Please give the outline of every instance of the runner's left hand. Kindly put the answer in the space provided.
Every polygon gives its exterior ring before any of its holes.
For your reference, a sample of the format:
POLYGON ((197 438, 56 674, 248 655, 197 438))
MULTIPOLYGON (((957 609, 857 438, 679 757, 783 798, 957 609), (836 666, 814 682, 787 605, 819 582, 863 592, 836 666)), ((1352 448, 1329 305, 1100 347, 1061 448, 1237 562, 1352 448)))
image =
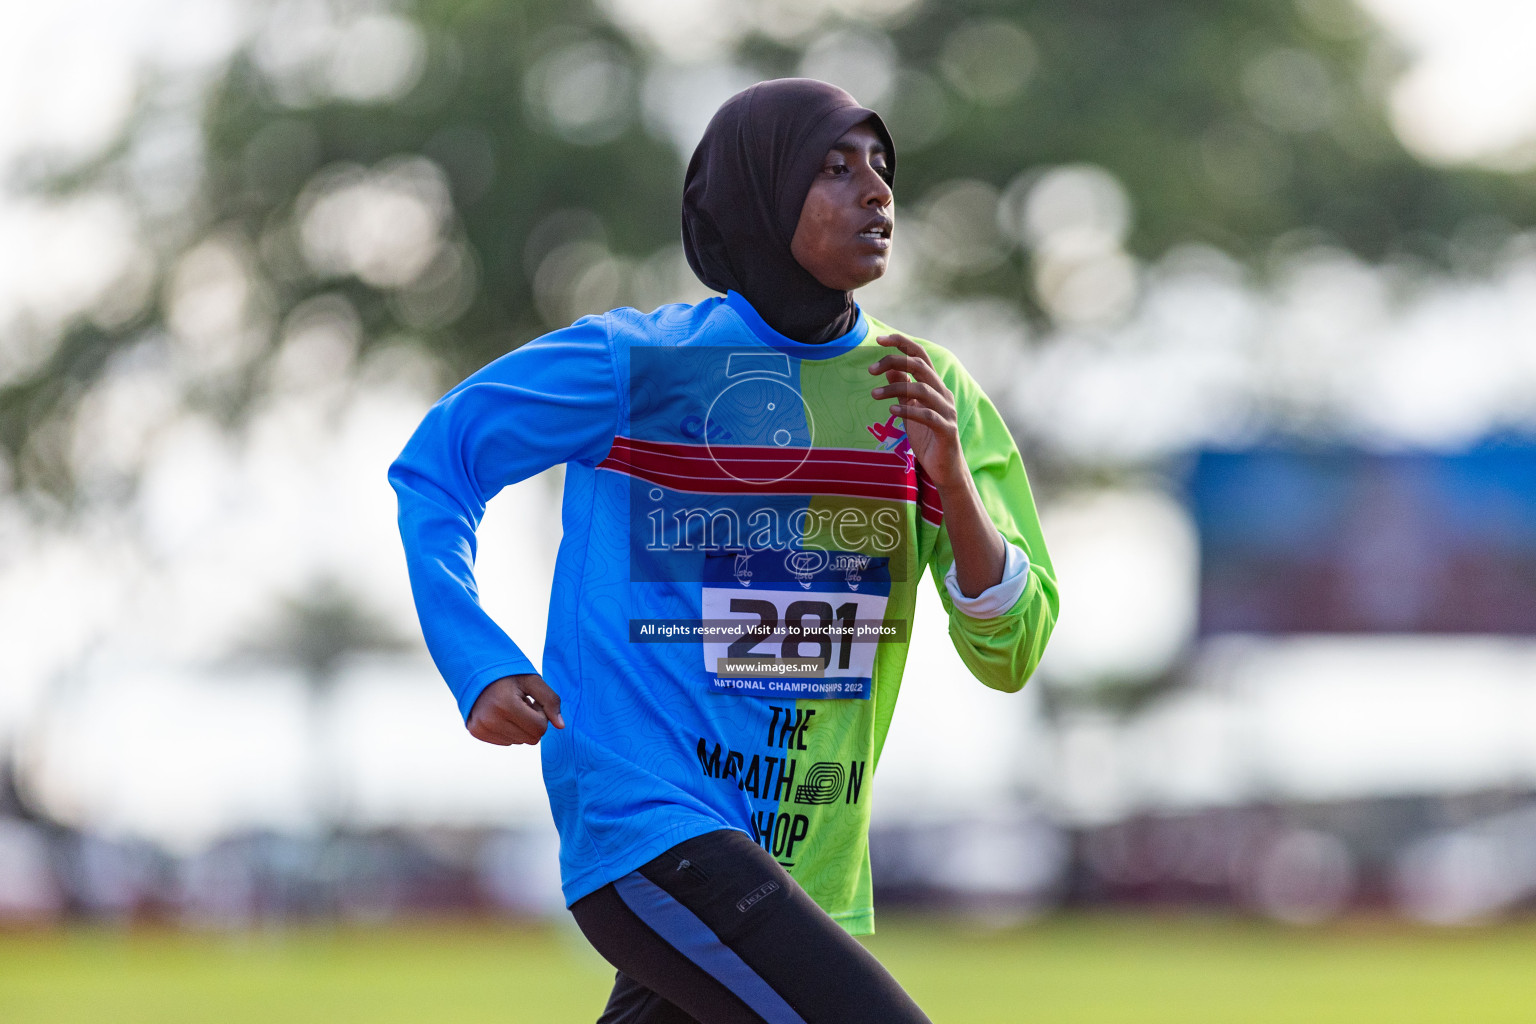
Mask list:
POLYGON ((968 472, 959 440, 956 407, 953 395, 939 376, 926 350, 916 342, 900 333, 877 337, 877 343, 898 350, 884 356, 869 368, 871 374, 884 374, 888 383, 872 389, 872 397, 898 399, 889 409, 904 418, 910 449, 926 475, 940 489, 963 484, 968 472))

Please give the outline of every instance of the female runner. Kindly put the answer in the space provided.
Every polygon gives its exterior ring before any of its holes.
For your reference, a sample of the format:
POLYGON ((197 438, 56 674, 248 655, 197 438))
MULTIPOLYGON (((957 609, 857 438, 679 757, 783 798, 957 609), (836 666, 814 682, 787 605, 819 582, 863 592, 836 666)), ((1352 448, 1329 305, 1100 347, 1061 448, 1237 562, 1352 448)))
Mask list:
MULTIPOLYGON (((904 1024, 929 1020, 854 936, 874 930, 867 837, 872 776, 899 692, 916 589, 925 570, 935 579, 959 656, 984 685, 1017 691, 1036 666, 1057 615, 1057 591, 1020 455, 994 406, 948 350, 896 332, 861 311, 851 292, 884 274, 892 251, 896 149, 881 119, 840 89, 808 79, 764 81, 729 99, 712 119, 686 171, 682 226, 689 266, 721 297, 654 310, 612 309, 528 342, 465 380, 431 409, 390 471, 416 606, 430 651, 475 738, 500 745, 541 743, 544 778, 561 840, 563 893, 580 929, 619 973, 601 1024, 904 1024), (476 526, 496 492, 560 462, 568 467, 542 674, 480 606, 473 574, 476 526)), ((954 729, 932 731, 934 748, 965 741, 954 729)))

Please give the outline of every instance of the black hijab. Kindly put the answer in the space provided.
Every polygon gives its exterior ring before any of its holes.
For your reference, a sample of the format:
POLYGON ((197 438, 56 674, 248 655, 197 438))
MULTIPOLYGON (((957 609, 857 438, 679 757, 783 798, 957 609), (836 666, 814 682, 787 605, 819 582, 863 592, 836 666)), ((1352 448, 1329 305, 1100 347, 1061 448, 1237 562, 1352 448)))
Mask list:
POLYGON ((822 285, 792 257, 791 244, 805 198, 830 148, 848 129, 868 121, 885 143, 889 178, 894 178, 896 152, 880 116, 861 106, 844 90, 812 79, 779 79, 756 84, 726 101, 712 117, 686 171, 682 209, 683 244, 690 267, 710 289, 739 292, 773 329, 793 340, 816 344, 840 337, 853 328, 858 314, 851 294, 822 285))

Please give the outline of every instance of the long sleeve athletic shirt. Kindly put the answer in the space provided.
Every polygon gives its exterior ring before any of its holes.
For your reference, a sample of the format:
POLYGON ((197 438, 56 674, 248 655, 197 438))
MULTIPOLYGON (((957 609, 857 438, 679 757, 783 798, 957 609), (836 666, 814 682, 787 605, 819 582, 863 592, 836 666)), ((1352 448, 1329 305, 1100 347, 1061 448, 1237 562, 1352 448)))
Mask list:
POLYGON ((984 508, 1009 546, 1004 582, 969 600, 953 588, 953 556, 938 496, 908 448, 901 421, 870 395, 877 336, 892 330, 861 313, 848 335, 820 345, 800 344, 772 330, 739 294, 688 305, 613 310, 531 341, 474 374, 435 403, 390 470, 416 607, 430 652, 467 718, 480 691, 499 677, 538 670, 480 605, 473 573, 477 528, 489 500, 504 487, 564 462, 563 527, 551 597, 542 675, 561 697, 566 729, 546 731, 541 744, 544 777, 559 834, 564 896, 571 903, 688 838, 723 828, 742 830, 766 848, 834 919, 856 935, 874 929, 867 836, 873 774, 899 694, 916 589, 925 569, 937 584, 957 652, 981 683, 1006 692, 1019 689, 1037 664, 1057 615, 1057 589, 1023 464, 999 413, 951 353, 921 340, 956 401, 961 444, 984 508))

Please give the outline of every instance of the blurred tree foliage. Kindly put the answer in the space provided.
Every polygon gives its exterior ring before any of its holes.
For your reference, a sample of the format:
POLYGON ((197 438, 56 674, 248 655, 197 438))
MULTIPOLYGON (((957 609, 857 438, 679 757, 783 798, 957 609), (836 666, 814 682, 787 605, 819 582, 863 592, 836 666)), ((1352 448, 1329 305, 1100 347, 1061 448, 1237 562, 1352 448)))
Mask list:
MULTIPOLYGON (((169 216, 151 216, 145 301, 125 313, 78 317, 34 370, 0 383, 0 438, 12 489, 70 494, 70 425, 83 399, 118 367, 195 338, 180 400, 236 424, 280 374, 284 349, 308 334, 353 338, 354 351, 306 365, 341 373, 380 346, 403 343, 429 355, 451 380, 535 335, 567 323, 592 297, 644 302, 680 288, 677 214, 684 156, 645 110, 646 84, 666 59, 589 0, 413 0, 392 7, 410 23, 374 19, 342 55, 307 52, 301 4, 280 5, 263 35, 237 53, 212 87, 201 113, 202 168, 194 201, 169 216), (336 78, 359 55, 394 54, 412 73, 398 96, 363 72, 336 78), (243 296, 236 312, 219 319, 219 287, 243 296)), ((885 46, 895 72, 886 110, 900 150, 899 198, 918 207, 957 179, 985 183, 1013 202, 1038 170, 1064 164, 1096 164, 1122 185, 1133 214, 1123 248, 1147 260, 1184 241, 1203 241, 1254 263, 1283 235, 1308 229, 1373 261, 1408 252, 1433 261, 1459 227, 1477 219, 1530 223, 1534 202, 1527 182, 1489 172, 1428 168, 1407 154, 1389 130, 1383 101, 1394 58, 1380 37, 1345 0, 1167 0, 1156 4, 1093 0, 926 0, 882 21, 831 15, 795 41, 761 29, 742 34, 725 58, 756 78, 797 73, 807 49, 838 61, 837 39, 853 47, 849 61, 885 46)), ((960 261, 924 284, 938 294, 997 294, 1042 320, 1026 229, 993 261, 960 261)), ((104 187, 130 191, 152 118, 141 117, 102 159, 48 182, 57 193, 104 187)))

